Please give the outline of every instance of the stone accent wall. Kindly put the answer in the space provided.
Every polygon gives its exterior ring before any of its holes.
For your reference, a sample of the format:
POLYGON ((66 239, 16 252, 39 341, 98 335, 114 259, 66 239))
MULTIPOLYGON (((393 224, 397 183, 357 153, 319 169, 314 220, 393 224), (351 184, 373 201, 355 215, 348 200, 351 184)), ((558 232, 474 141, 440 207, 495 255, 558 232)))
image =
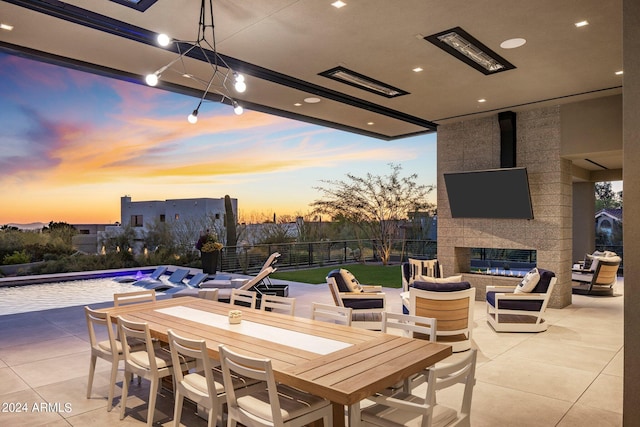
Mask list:
MULTIPOLYGON (((536 249, 538 266, 556 272, 558 281, 550 302, 551 307, 559 308, 571 304, 572 202, 571 161, 560 158, 561 131, 560 122, 560 107, 550 107, 518 113, 516 122, 517 134, 517 167, 527 167, 534 215, 534 220, 506 219, 452 219, 443 176, 444 172, 465 171, 500 168, 500 132, 497 115, 489 117, 438 126, 438 176, 437 189, 438 211, 438 259, 443 263, 445 276, 468 272, 470 267, 470 247, 517 249, 536 249)), ((464 278, 477 288, 477 299, 484 300, 485 287, 490 284, 505 284, 505 280, 517 283, 517 279, 510 279, 472 274, 466 274, 464 278)))

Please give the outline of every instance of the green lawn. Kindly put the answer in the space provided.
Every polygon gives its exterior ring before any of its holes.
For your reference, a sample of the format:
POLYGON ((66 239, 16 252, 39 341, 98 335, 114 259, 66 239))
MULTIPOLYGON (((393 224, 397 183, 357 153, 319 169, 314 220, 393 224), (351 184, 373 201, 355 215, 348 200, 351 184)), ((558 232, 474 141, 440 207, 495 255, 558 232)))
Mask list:
POLYGON ((379 265, 347 264, 349 265, 324 267, 303 270, 279 271, 271 275, 272 278, 314 284, 322 284, 326 283, 325 279, 329 271, 339 268, 344 268, 350 271, 358 280, 361 284, 374 285, 380 285, 392 288, 399 288, 402 286, 401 281, 401 269, 400 265, 385 266, 379 265))

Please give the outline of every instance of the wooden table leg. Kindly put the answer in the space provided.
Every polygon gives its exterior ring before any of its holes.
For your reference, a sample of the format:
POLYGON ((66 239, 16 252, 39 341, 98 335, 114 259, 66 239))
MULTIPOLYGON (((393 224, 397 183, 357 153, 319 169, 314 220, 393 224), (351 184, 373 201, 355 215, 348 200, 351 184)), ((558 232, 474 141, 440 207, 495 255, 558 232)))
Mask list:
POLYGON ((333 409, 333 425, 336 427, 344 427, 345 425, 345 409, 344 405, 339 404, 335 403, 332 403, 333 409))
MULTIPOLYGON (((341 405, 336 403, 332 403, 333 411, 333 422, 332 426, 337 427, 345 427, 345 409, 344 405, 341 405)), ((310 427, 323 427, 323 424, 322 420, 317 420, 309 424, 310 427)))

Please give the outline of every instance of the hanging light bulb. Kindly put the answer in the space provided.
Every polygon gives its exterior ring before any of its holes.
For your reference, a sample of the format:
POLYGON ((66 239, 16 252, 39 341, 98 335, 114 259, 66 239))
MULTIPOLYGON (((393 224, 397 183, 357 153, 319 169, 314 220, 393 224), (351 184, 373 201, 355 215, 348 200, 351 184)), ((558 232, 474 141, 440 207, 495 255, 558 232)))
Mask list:
POLYGON ((231 100, 235 114, 239 115, 243 113, 243 108, 235 102, 229 92, 233 92, 229 86, 233 85, 235 92, 242 93, 246 91, 247 87, 244 76, 233 70, 225 61, 224 57, 219 54, 216 49, 212 0, 201 0, 197 39, 191 41, 174 39, 165 34, 153 34, 151 41, 156 43, 160 46, 165 47, 173 44, 172 49, 178 52, 178 56, 162 67, 157 69, 154 73, 145 76, 146 85, 156 86, 165 71, 170 70, 204 85, 205 88, 200 98, 198 106, 188 117, 189 123, 196 123, 199 107, 208 95, 216 94, 221 96, 220 103, 231 100), (188 57, 207 62, 212 68, 208 78, 197 77, 187 69, 188 62, 183 61, 188 57), (177 67, 173 68, 176 64, 182 67, 177 67))
POLYGON ((195 109, 188 117, 188 122, 192 124, 193 124, 197 123, 198 118, 197 117, 198 113, 198 109, 195 109))
POLYGON ((157 41, 160 46, 164 47, 168 46, 171 42, 171 38, 167 35, 163 33, 157 36, 157 41))
POLYGON ((241 93, 245 92, 246 88, 246 85, 244 76, 240 74, 236 73, 234 74, 235 78, 235 82, 234 87, 237 92, 241 93))
POLYGON ((155 73, 150 74, 146 75, 145 80, 147 84, 147 85, 152 86, 152 87, 157 85, 158 81, 158 75, 155 73))
POLYGON ((233 101, 234 112, 236 115, 240 115, 243 114, 243 107, 239 105, 236 101, 233 101))

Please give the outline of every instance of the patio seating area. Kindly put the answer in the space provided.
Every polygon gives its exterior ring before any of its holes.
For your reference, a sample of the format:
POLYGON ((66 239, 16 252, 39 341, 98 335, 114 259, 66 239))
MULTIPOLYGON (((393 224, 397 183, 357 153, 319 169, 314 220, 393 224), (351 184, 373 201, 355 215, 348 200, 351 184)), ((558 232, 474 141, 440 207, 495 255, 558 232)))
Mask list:
MULTIPOLYGON (((598 425, 622 426, 623 366, 623 281, 618 279, 614 297, 573 296, 573 304, 563 309, 547 309, 546 318, 549 325, 547 331, 539 333, 496 333, 487 322, 484 300, 475 302, 472 348, 477 349, 476 385, 473 391, 471 426, 513 425, 528 426, 554 426, 593 425, 593 420, 598 420, 598 425)), ((67 308, 0 316, 0 395, 3 406, 0 412, 0 424, 15 426, 85 426, 146 425, 149 382, 143 381, 141 387, 135 380, 129 387, 127 417, 122 421, 118 420, 123 370, 121 364, 114 400, 115 411, 106 412, 111 364, 99 358, 97 363, 91 399, 85 398, 91 352, 83 306, 67 308)), ((296 297, 295 314, 301 317, 311 317, 312 302, 334 304, 326 284, 313 285, 275 281, 289 284, 289 297, 296 297)), ((174 405, 172 394, 163 390, 158 396, 154 419, 161 425, 172 426, 174 405)), ((182 425, 205 426, 207 421, 195 415, 195 406, 185 401, 181 419, 182 425)), ((401 289, 385 289, 387 311, 402 313, 401 289)), ((438 395, 440 403, 458 402, 462 389, 456 386, 438 395)), ((452 362, 463 358, 468 352, 451 355, 452 362)), ((111 306, 110 301, 91 308, 111 306)))

